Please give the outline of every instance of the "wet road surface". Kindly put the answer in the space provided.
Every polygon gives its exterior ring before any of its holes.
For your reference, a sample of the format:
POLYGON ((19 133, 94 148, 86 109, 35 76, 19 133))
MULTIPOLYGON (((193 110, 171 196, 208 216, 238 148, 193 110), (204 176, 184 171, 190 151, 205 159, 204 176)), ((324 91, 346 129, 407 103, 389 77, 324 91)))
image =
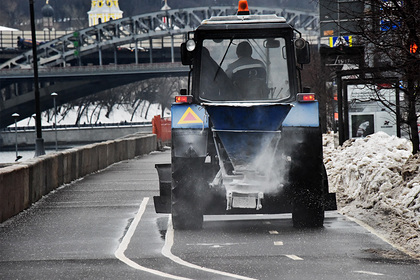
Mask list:
POLYGON ((115 164, 104 170, 62 187, 44 198, 28 210, 0 225, 0 279, 300 279, 420 279, 420 263, 400 252, 361 226, 334 211, 328 212, 324 227, 320 229, 300 230, 292 228, 291 215, 205 216, 204 228, 200 231, 173 231, 169 215, 155 213, 152 196, 158 195, 158 179, 154 164, 170 162, 170 151, 160 152, 115 164))

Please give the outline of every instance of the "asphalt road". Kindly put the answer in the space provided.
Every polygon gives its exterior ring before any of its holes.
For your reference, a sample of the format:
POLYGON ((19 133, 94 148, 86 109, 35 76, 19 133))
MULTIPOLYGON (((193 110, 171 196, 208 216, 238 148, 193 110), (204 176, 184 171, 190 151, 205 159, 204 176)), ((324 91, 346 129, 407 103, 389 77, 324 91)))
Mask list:
POLYGON ((0 279, 246 279, 393 279, 420 280, 420 263, 397 250, 366 229, 334 211, 328 212, 324 227, 320 229, 300 230, 292 228, 291 215, 205 216, 204 228, 200 231, 173 231, 169 215, 155 214, 152 196, 158 194, 158 178, 153 164, 169 162, 171 154, 167 151, 154 153, 136 159, 115 164, 104 170, 62 187, 46 197, 25 212, 0 225, 0 279))

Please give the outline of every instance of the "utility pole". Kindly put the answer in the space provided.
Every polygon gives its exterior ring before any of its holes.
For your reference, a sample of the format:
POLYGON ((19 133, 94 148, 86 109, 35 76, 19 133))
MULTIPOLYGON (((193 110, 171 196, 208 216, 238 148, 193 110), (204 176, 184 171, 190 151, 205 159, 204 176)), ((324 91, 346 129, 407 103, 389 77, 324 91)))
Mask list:
POLYGON ((34 0, 29 0, 30 16, 31 24, 32 46, 33 59, 34 81, 35 105, 35 109, 36 119, 35 117, 36 125, 36 137, 37 135, 35 146, 35 157, 45 154, 44 141, 42 137, 42 131, 40 103, 40 96, 39 87, 38 74, 37 53, 37 49, 35 29, 34 5, 34 0))

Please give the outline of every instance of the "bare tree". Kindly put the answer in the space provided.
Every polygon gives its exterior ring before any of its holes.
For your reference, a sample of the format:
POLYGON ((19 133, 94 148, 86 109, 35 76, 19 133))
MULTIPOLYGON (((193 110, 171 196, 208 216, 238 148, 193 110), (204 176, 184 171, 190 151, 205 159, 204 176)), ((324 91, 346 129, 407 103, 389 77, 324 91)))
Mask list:
MULTIPOLYGON (((362 14, 348 14, 352 11, 348 9, 340 9, 339 13, 345 17, 358 19, 350 30, 341 22, 337 22, 341 29, 355 37, 355 44, 362 45, 365 47, 365 58, 366 64, 371 68, 379 69, 380 71, 371 72, 375 79, 386 79, 394 76, 398 77, 398 82, 393 84, 394 89, 399 89, 404 94, 404 101, 401 105, 401 121, 407 125, 409 129, 409 133, 413 146, 413 155, 419 151, 418 119, 417 108, 419 102, 420 90, 420 77, 419 73, 420 65, 420 50, 416 49, 420 46, 420 20, 418 14, 420 7, 420 2, 416 0, 355 0, 358 4, 363 6, 364 10, 362 14)), ((395 111, 395 104, 390 104, 389 101, 384 99, 378 94, 377 97, 383 104, 388 104, 389 108, 395 111)), ((321 9, 328 8, 320 6, 321 9)))
POLYGON ((2 3, 2 7, 0 10, 0 20, 1 24, 0 25, 5 25, 11 27, 17 27, 23 21, 29 21, 29 17, 28 16, 25 20, 25 16, 26 10, 30 11, 29 10, 29 6, 27 1, 26 1, 25 5, 20 5, 17 1, 11 0, 3 0, 2 3), (27 10, 23 9, 23 7, 27 9, 27 10))
POLYGON ((148 112, 151 104, 160 104, 161 110, 161 115, 163 118, 165 109, 170 109, 172 101, 174 100, 173 96, 180 91, 181 88, 186 86, 186 79, 178 77, 164 77, 162 78, 153 78, 140 82, 131 84, 129 87, 125 88, 126 94, 124 98, 125 102, 131 106, 132 116, 139 110, 142 110, 144 117, 148 117, 148 112), (148 104, 144 104, 146 100, 148 104))
POLYGON ((305 65, 302 71, 302 86, 310 88, 311 92, 315 93, 319 104, 321 127, 323 134, 329 130, 335 130, 334 112, 333 95, 332 88, 327 86, 327 82, 330 78, 332 70, 327 67, 321 63, 321 58, 319 52, 316 50, 311 50, 311 64, 305 65))
MULTIPOLYGON (((83 116, 91 124, 97 124, 102 116, 109 117, 115 108, 121 108, 131 114, 131 122, 137 113, 147 119, 149 114, 149 110, 152 104, 160 104, 162 118, 166 109, 170 109, 174 94, 178 93, 182 87, 186 86, 186 79, 178 77, 163 77, 150 79, 114 88, 92 95, 75 100, 63 105, 58 108, 60 118, 58 122, 65 118, 75 108, 77 108, 75 125, 79 125, 83 116)), ((54 113, 47 112, 49 120, 54 113)))
POLYGON ((86 4, 86 0, 85 3, 79 3, 75 1, 68 4, 69 5, 64 5, 61 8, 60 12, 65 16, 71 20, 72 24, 71 28, 77 29, 81 29, 87 27, 88 21, 87 14, 88 8, 87 10, 81 9, 81 5, 86 4))
POLYGON ((156 99, 159 104, 161 104, 161 117, 164 117, 164 112, 165 108, 170 108, 172 103, 174 100, 174 95, 179 94, 181 88, 185 88, 187 84, 187 82, 186 78, 172 77, 166 77, 163 82, 159 84, 158 94, 157 95, 157 99, 156 99))

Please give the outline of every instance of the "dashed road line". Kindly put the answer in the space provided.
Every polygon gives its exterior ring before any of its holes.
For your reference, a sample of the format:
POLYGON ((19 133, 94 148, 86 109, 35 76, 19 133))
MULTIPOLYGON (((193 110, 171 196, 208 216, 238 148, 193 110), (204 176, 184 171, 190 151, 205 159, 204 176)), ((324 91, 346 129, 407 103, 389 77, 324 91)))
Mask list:
POLYGON ((378 276, 384 276, 384 274, 380 273, 373 272, 367 271, 353 271, 356 273, 371 275, 378 276))
POLYGON ((303 258, 301 258, 295 255, 284 255, 287 257, 293 260, 299 261, 297 260, 303 260, 303 258))

